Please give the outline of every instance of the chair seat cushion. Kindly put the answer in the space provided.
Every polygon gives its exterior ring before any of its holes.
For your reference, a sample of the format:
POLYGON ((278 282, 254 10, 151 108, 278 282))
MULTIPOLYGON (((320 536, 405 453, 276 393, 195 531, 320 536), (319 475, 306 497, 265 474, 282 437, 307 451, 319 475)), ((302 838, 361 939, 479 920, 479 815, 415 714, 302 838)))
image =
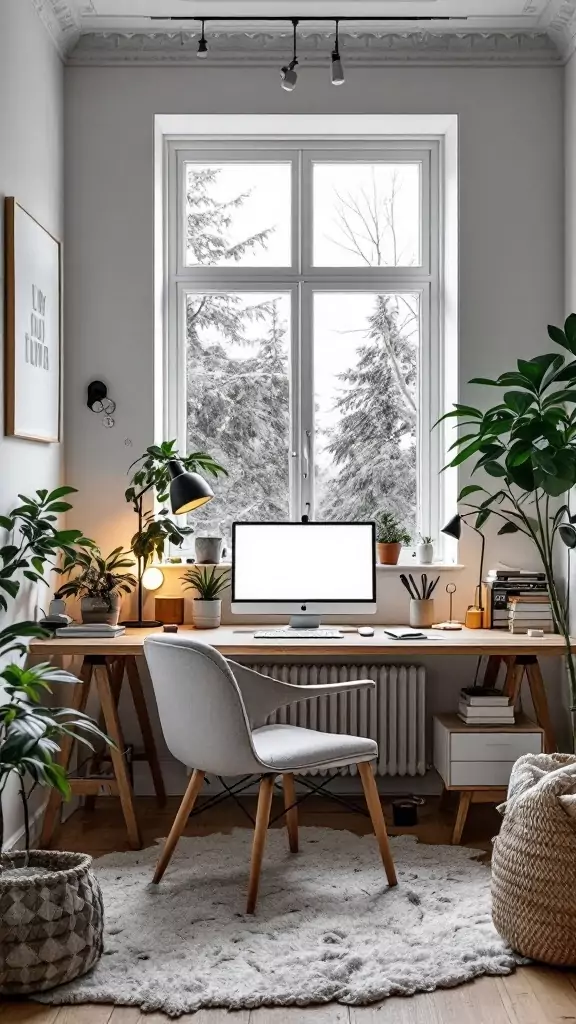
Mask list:
POLYGON ((345 734, 326 733, 286 724, 270 724, 254 730, 252 734, 253 742, 258 756, 264 764, 278 770, 293 771, 308 769, 315 767, 335 767, 375 759, 378 754, 378 745, 374 740, 345 734))

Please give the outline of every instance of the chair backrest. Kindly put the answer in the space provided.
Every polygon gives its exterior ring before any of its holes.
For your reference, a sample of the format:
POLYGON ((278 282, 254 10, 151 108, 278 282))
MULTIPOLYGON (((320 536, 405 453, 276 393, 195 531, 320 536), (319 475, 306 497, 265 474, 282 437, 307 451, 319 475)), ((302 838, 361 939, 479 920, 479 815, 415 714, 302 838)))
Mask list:
POLYGON ((238 685, 225 659, 211 647, 187 636, 158 634, 147 637, 144 643, 144 651, 150 671, 165 739, 172 754, 188 766, 221 775, 233 775, 262 771, 253 747, 248 717, 238 685))

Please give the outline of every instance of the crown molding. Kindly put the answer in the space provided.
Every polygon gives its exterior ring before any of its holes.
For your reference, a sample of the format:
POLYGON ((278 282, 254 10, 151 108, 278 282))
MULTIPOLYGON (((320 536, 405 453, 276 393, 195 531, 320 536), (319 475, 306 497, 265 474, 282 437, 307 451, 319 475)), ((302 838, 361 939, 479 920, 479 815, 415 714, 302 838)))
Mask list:
MULTIPOLYGON (((548 66, 563 63, 557 46, 547 33, 491 32, 388 32, 380 30, 340 33, 341 51, 347 66, 434 65, 509 65, 548 66)), ((196 59, 198 33, 157 31, 153 32, 103 32, 83 34, 68 57, 68 64, 101 66, 118 65, 199 65, 196 59)), ((208 57, 201 65, 226 66, 252 65, 275 66, 285 60, 291 48, 291 40, 286 33, 211 30, 208 57)), ((330 32, 304 31, 299 38, 298 55, 301 65, 315 66, 325 63, 333 36, 330 32)))
POLYGON ((91 0, 32 0, 32 5, 48 32, 60 55, 64 59, 73 49, 81 36, 81 14, 86 13, 96 13, 91 0))
POLYGON ((549 10, 548 33, 563 56, 564 60, 568 60, 576 50, 576 0, 551 0, 549 10))

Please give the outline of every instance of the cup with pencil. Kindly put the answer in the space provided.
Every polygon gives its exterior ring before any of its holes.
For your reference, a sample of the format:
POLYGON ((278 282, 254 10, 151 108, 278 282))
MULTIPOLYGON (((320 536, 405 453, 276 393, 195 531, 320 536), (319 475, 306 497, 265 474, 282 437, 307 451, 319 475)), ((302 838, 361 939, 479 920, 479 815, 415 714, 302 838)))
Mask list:
POLYGON ((409 622, 410 626, 415 628, 430 627, 434 621, 434 601, 432 596, 441 576, 433 580, 429 580, 427 573, 422 573, 420 584, 416 583, 412 574, 401 573, 400 580, 410 596, 410 613, 409 622))

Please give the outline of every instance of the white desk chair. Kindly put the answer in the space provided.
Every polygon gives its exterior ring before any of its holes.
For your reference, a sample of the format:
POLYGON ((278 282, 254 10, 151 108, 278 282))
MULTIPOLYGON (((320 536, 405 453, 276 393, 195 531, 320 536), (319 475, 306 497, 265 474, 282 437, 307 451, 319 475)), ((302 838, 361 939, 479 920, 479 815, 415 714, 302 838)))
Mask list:
POLYGON ((186 824, 202 785, 205 773, 227 776, 255 773, 261 776, 248 890, 247 913, 254 913, 272 800, 275 775, 282 773, 290 851, 298 851, 298 829, 293 774, 312 769, 325 769, 357 764, 388 882, 392 886, 398 884, 380 801, 370 762, 378 757, 377 743, 371 739, 343 734, 331 734, 284 724, 265 725, 266 718, 281 706, 322 695, 354 690, 375 685, 371 679, 315 686, 297 686, 275 680, 226 659, 211 647, 189 637, 159 634, 145 638, 144 649, 154 688, 165 739, 172 754, 194 771, 156 868, 153 881, 160 882, 186 824))

